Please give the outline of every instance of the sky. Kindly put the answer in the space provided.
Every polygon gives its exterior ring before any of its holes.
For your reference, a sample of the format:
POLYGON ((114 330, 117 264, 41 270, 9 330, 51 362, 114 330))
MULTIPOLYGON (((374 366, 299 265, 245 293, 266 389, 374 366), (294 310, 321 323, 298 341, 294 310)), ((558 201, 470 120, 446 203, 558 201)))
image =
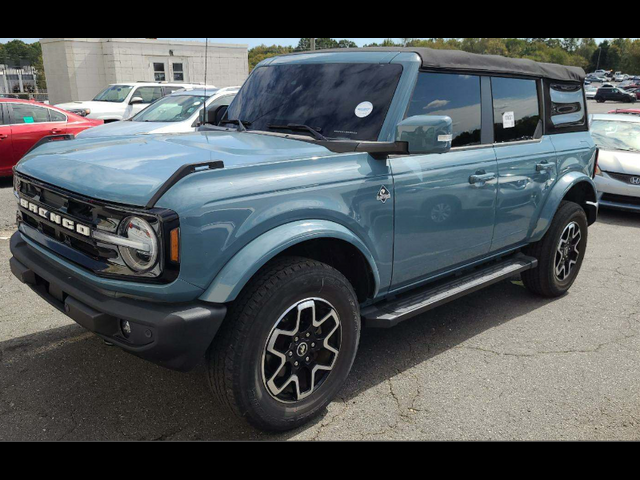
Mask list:
MULTIPOLYGON (((296 46, 300 39, 298 38, 209 38, 210 43, 226 43, 247 44, 251 48, 263 44, 269 45, 296 46)), ((348 38, 347 40, 353 41, 359 46, 372 43, 380 43, 386 39, 384 38, 348 38)), ((179 38, 174 40, 201 41, 204 42, 205 38, 179 38)), ((31 43, 39 40, 38 38, 19 38, 26 43, 31 43)), ((0 43, 5 43, 15 39, 11 38, 0 38, 0 43)), ((598 38, 595 40, 599 43, 606 38, 598 38)), ((337 39, 343 39, 340 37, 333 37, 337 39)))

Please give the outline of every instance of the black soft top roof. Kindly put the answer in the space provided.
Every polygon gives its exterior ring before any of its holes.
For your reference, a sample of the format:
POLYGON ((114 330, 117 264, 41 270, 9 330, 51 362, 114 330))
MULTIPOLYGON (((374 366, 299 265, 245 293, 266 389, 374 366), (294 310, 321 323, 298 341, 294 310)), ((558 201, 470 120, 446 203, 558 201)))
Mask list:
MULTIPOLYGON (((361 52, 365 51, 378 52, 410 52, 418 54, 422 59, 422 68, 482 73, 493 73, 519 75, 563 81, 583 83, 586 75, 582 68, 565 66, 554 64, 536 62, 532 60, 510 58, 494 55, 475 54, 457 50, 445 50, 415 47, 368 47, 364 48, 320 50, 316 52, 361 52)), ((300 52, 304 53, 314 53, 312 52, 300 52)))

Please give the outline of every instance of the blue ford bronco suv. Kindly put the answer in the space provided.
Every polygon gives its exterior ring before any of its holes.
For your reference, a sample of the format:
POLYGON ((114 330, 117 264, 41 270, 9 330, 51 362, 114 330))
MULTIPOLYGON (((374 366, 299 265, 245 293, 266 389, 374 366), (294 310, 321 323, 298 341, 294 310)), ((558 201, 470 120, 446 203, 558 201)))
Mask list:
POLYGON ((171 369, 188 370, 205 358, 210 386, 222 404, 260 428, 277 431, 297 427, 321 412, 339 391, 353 364, 362 326, 387 328, 483 287, 519 275, 530 292, 547 297, 561 296, 574 284, 585 255, 589 225, 596 221, 598 207, 593 179, 598 154, 589 132, 582 69, 452 51, 395 48, 324 51, 269 58, 256 67, 231 105, 206 112, 201 130, 190 134, 77 139, 42 144, 15 167, 15 194, 18 205, 18 232, 11 238, 11 272, 51 304, 96 335, 128 352, 171 369))

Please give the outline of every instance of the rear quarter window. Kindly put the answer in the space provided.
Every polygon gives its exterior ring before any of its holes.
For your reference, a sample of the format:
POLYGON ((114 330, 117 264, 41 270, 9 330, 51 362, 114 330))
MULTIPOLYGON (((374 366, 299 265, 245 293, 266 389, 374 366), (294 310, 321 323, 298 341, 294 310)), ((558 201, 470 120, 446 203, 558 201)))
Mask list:
POLYGON ((557 128, 570 126, 583 125, 585 121, 585 110, 583 90, 579 85, 572 85, 550 84, 550 90, 551 110, 550 115, 552 125, 557 128))

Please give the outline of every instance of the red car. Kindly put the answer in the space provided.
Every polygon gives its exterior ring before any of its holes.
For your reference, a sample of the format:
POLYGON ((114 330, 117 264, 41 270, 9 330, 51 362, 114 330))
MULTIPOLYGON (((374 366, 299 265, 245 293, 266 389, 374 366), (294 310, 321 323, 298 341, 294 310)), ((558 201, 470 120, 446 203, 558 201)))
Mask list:
POLYGON ((610 114, 624 114, 635 115, 640 116, 640 109, 618 109, 607 112, 610 114))
POLYGON ((102 124, 102 120, 87 119, 66 111, 34 101, 0 98, 0 177, 12 175, 12 168, 34 145, 45 137, 60 138, 64 135, 74 135, 86 129, 102 124))

